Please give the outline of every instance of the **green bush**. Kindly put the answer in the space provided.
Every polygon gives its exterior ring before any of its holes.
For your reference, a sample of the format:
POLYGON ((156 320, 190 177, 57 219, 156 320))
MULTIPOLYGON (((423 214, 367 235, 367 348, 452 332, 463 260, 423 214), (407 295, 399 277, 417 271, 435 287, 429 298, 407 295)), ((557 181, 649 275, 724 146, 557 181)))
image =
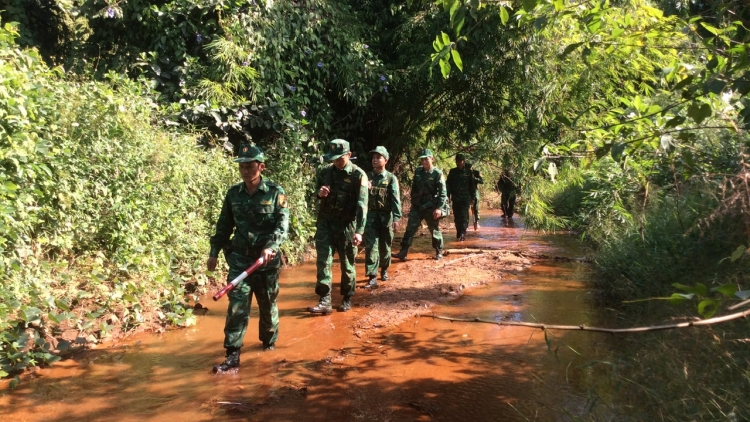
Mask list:
POLYGON ((113 330, 130 329, 142 325, 190 325, 195 320, 185 302, 187 293, 200 293, 208 281, 203 269, 210 235, 226 188, 237 179, 236 168, 222 151, 198 149, 195 135, 172 133, 154 127, 156 107, 139 85, 111 74, 107 83, 66 80, 58 69, 48 70, 34 50, 22 51, 13 46, 14 28, 7 24, 0 32, 0 278, 0 377, 57 358, 51 352, 69 347, 69 341, 60 341, 62 331, 74 331, 77 337, 93 340, 107 337, 113 330))

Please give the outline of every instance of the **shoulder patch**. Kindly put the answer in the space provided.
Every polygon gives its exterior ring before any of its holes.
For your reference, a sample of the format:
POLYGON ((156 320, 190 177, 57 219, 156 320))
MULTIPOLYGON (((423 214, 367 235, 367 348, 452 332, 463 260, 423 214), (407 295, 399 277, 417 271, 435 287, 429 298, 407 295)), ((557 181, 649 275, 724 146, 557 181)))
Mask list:
POLYGON ((286 195, 280 194, 277 197, 277 203, 280 208, 287 208, 288 204, 287 203, 287 199, 286 195))
POLYGON ((265 199, 260 202, 261 205, 271 205, 272 203, 273 202, 269 199, 265 199))

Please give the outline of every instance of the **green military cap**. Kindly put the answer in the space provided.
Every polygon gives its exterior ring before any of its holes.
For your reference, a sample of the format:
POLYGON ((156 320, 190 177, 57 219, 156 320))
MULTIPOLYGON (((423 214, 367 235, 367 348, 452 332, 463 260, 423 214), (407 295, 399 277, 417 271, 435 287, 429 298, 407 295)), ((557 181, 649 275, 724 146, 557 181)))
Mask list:
POLYGON ((389 154, 385 147, 381 146, 377 146, 375 149, 370 151, 370 154, 377 153, 381 155, 387 160, 389 160, 389 154))
POLYGON ((239 150, 238 157, 233 160, 235 162, 250 162, 255 161, 263 163, 265 159, 264 153, 257 146, 248 144, 241 144, 239 150))
POLYGON ((457 162, 458 161, 465 161, 465 157, 464 154, 460 153, 458 153, 455 158, 457 162))
POLYGON ((420 159, 430 157, 434 157, 432 152, 431 150, 427 148, 424 148, 420 150, 419 156, 418 158, 420 159))
POLYGON ((348 141, 341 139, 335 139, 330 141, 328 145, 327 152, 324 157, 328 161, 333 161, 350 152, 350 146, 348 141))

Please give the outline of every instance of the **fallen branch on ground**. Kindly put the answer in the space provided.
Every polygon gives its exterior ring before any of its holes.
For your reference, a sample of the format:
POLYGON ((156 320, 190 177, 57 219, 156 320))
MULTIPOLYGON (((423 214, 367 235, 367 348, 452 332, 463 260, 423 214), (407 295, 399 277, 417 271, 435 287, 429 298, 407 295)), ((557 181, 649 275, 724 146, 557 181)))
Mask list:
POLYGON ((436 319, 447 320, 453 322, 473 322, 486 323, 498 325, 531 327, 546 330, 554 329, 561 330, 569 330, 588 331, 612 333, 628 333, 643 332, 700 326, 704 326, 746 317, 750 314, 750 309, 745 311, 733 314, 702 320, 692 321, 674 324, 616 329, 593 327, 582 325, 575 326, 563 325, 554 325, 535 323, 508 321, 494 321, 477 318, 469 319, 454 318, 436 315, 424 314, 418 314, 419 317, 429 317, 436 319))
POLYGON ((437 266, 437 268, 441 268, 455 264, 457 262, 481 256, 481 252, 476 254, 471 254, 467 256, 460 258, 448 261, 441 265, 437 266))

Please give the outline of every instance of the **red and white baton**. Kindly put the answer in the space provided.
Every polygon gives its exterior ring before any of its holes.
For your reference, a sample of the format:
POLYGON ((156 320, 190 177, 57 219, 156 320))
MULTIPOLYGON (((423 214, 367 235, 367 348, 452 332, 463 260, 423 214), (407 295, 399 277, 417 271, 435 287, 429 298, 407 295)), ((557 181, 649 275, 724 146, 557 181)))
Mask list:
POLYGON ((223 288, 219 292, 213 296, 213 300, 216 301, 218 300, 235 287, 244 279, 257 269, 259 267, 264 264, 265 261, 263 257, 260 257, 257 261, 238 276, 223 288))

